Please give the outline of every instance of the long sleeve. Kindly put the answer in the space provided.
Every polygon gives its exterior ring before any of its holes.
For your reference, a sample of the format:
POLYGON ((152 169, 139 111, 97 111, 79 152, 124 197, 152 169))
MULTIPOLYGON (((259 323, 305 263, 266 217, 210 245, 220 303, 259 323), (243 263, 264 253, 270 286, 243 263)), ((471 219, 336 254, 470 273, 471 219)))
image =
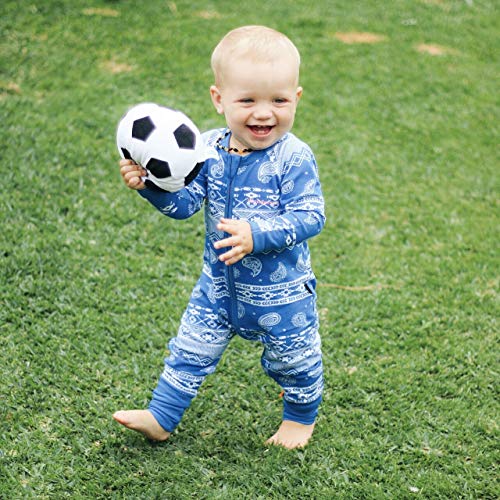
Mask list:
POLYGON ((253 253, 258 253, 292 247, 318 234, 323 228, 325 222, 324 203, 319 180, 317 166, 313 154, 308 150, 303 150, 298 154, 293 154, 289 161, 284 164, 281 191, 281 205, 284 210, 282 214, 269 220, 265 220, 261 218, 256 218, 250 221, 254 245, 253 253))
POLYGON ((177 192, 171 193, 147 188, 138 192, 140 195, 147 200, 162 213, 167 216, 174 219, 185 219, 190 217, 200 210, 205 199, 206 193, 206 176, 204 172, 204 167, 198 175, 188 186, 177 192))

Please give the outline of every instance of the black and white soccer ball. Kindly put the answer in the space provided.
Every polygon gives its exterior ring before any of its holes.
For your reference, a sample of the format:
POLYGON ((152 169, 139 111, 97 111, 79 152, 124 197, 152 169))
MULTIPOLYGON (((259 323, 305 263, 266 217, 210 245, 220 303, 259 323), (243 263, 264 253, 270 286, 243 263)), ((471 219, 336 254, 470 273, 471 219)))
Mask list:
POLYGON ((117 132, 117 147, 122 158, 131 159, 146 169, 147 173, 143 180, 148 187, 170 192, 178 191, 191 182, 200 171, 207 157, 206 148, 198 129, 190 119, 182 112, 152 103, 142 103, 131 108, 119 122, 117 132))

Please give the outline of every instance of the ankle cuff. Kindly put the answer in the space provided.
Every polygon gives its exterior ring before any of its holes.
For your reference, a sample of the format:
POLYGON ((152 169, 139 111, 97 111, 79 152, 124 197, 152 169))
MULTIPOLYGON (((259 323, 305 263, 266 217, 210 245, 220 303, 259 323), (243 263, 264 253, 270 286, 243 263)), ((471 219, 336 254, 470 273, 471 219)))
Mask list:
POLYGON ((290 402, 284 399, 283 420, 288 420, 300 423, 306 425, 310 425, 314 423, 318 413, 318 409, 322 399, 320 396, 319 398, 309 403, 301 404, 290 402))

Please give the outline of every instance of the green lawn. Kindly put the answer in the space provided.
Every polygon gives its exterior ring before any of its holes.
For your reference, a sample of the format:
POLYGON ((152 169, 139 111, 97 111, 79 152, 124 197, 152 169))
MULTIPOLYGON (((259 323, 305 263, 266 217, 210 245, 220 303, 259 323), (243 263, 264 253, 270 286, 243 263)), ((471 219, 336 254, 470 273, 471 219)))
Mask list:
POLYGON ((493 499, 499 496, 498 468, 498 228, 499 114, 498 5, 489 0, 397 0, 390 2, 334 0, 168 1, 4 0, 0 6, 1 229, 0 388, 0 498, 188 498, 217 499, 444 498, 493 499), (175 330, 201 266, 203 223, 201 214, 187 221, 168 220, 123 185, 118 172, 114 130, 127 107, 147 100, 183 109, 202 130, 224 125, 209 101, 211 51, 225 31, 243 24, 266 24, 288 33, 302 52, 302 98, 294 131, 314 148, 327 204, 327 226, 311 243, 321 313, 327 388, 315 434, 308 449, 290 452, 262 446, 280 421, 279 388, 260 371, 260 347, 236 338, 213 376, 208 379, 170 442, 155 446, 110 419, 116 409, 146 406, 162 367, 166 343, 175 330))

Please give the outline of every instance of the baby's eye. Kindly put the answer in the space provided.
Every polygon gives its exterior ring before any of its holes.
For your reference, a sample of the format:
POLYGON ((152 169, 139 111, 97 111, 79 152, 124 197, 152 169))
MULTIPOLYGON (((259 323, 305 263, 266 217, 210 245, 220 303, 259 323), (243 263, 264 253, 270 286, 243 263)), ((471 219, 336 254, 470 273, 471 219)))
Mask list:
POLYGON ((251 98, 243 98, 238 101, 245 104, 252 103, 253 103, 253 99, 251 98))
POLYGON ((285 98, 275 98, 274 101, 276 104, 283 104, 287 102, 287 99, 285 98))

